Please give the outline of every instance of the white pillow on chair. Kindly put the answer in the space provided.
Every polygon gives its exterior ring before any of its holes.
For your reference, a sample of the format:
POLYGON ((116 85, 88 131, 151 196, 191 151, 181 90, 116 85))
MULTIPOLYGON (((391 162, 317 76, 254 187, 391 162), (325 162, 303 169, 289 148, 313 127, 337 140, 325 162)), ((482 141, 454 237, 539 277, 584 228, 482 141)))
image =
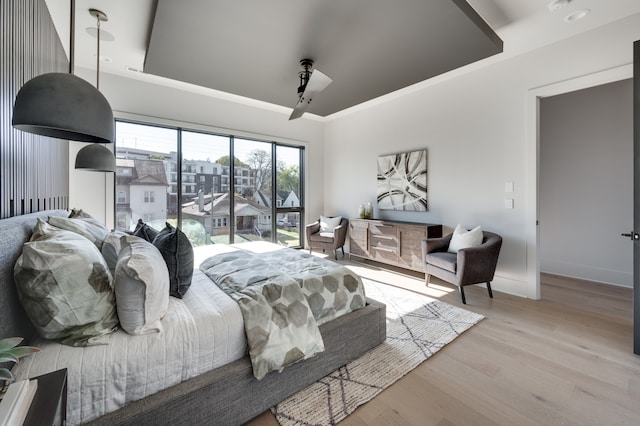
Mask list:
POLYGON ((327 232, 332 233, 336 227, 340 225, 342 218, 341 216, 334 217, 332 218, 328 217, 320 216, 320 232, 327 232))
POLYGON ((457 253, 461 249, 479 246, 482 244, 483 237, 483 233, 480 226, 468 231, 459 224, 458 224, 454 230, 452 236, 448 249, 448 252, 453 253, 457 253))

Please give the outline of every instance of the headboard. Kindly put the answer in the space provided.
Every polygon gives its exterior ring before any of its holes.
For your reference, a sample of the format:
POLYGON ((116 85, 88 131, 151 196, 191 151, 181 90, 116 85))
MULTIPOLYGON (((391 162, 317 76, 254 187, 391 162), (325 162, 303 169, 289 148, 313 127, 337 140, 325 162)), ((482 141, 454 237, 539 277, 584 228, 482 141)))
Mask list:
POLYGON ((24 311, 18 299, 17 292, 13 277, 14 264, 21 253, 23 244, 31 237, 32 231, 37 222, 37 217, 46 220, 50 216, 69 216, 67 210, 48 210, 0 220, 0 339, 8 337, 23 337, 27 343, 32 336, 35 330, 30 320, 24 311))

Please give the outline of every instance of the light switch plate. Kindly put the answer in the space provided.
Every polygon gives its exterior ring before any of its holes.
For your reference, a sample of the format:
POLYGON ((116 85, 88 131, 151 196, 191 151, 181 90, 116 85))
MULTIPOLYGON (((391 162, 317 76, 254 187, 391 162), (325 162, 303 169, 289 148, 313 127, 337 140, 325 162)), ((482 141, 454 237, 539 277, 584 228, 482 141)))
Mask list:
POLYGON ((514 207, 514 200, 512 199, 505 199, 505 208, 508 209, 513 209, 514 207))
POLYGON ((505 192, 508 193, 513 193, 514 191, 514 182, 505 182, 505 192))

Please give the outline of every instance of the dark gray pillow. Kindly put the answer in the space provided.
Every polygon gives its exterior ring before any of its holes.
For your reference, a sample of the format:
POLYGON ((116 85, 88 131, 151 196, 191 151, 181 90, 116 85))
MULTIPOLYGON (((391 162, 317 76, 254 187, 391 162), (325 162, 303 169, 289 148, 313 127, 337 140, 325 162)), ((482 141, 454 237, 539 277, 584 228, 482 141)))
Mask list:
POLYGON ((194 256, 193 249, 189 240, 185 234, 179 229, 174 227, 167 222, 165 228, 159 232, 153 241, 153 245, 159 250, 167 265, 170 281, 170 295, 181 299, 190 287, 193 273, 194 263, 194 256))
POLYGON ((151 243, 153 243, 154 240, 159 233, 159 231, 147 224, 142 221, 142 219, 139 219, 135 229, 134 228, 133 235, 142 238, 151 243))

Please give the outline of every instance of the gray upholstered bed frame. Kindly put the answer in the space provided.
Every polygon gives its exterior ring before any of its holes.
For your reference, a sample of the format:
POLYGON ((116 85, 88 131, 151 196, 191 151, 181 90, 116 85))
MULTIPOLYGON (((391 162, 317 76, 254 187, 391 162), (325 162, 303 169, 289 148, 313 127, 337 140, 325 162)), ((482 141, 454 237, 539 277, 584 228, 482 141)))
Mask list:
MULTIPOLYGON (((254 378, 250 361, 247 357, 200 375, 141 400, 129 404, 96 420, 92 424, 116 425, 123 424, 149 425, 166 424, 241 424, 258 415, 294 393, 356 358, 384 341, 386 337, 385 305, 369 299, 367 306, 320 326, 320 330, 325 344, 325 352, 310 359, 285 368, 281 373, 271 373, 260 382, 254 378)), ((23 243, 29 239, 37 217, 45 219, 50 215, 67 216, 67 212, 63 210, 53 210, 0 220, 0 337, 22 336, 28 341, 35 331, 18 300, 13 279, 13 266, 21 251, 23 243)))

